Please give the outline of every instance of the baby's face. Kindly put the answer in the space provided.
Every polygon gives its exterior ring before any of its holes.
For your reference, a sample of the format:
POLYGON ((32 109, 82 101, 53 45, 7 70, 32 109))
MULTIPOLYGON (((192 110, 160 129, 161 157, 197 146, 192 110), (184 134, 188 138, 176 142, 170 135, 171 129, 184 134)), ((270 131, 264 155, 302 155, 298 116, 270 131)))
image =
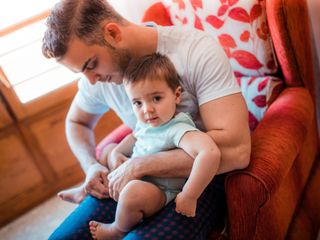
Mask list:
POLYGON ((146 79, 133 84, 125 84, 125 88, 128 95, 132 103, 134 111, 139 121, 144 123, 149 124, 153 127, 159 126, 167 122, 172 119, 175 114, 176 110, 176 105, 180 103, 181 91, 181 87, 179 87, 174 91, 169 87, 165 80, 150 80, 146 79))

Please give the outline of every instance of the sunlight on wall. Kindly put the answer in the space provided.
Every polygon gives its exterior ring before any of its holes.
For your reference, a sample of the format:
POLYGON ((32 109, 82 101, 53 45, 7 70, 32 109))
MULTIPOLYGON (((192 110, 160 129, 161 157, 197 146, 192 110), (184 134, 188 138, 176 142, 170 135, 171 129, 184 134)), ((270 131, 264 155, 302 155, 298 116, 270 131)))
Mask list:
POLYGON ((48 9, 52 6, 55 5, 53 4, 57 2, 60 0, 40 0, 42 1, 36 0, 12 0, 6 1, 2 0, 0 4, 0 14, 1 18, 0 25, 0 29, 2 29, 26 19, 33 15, 40 13, 48 9))
MULTIPOLYGON (((75 74, 52 59, 48 60, 43 56, 41 51, 42 39, 45 28, 45 19, 0 38, 0 66, 5 74, 7 79, 21 102, 26 103, 73 81, 79 78, 79 74, 75 74)), ((57 0, 43 0, 39 1, 32 0, 30 1, 18 1, 24 6, 22 8, 24 13, 18 16, 19 11, 11 11, 15 14, 8 14, 5 10, 9 11, 9 9, 18 4, 17 1, 7 1, 8 4, 1 4, 0 13, 1 17, 4 16, 7 21, 1 21, 1 26, 0 28, 4 26, 4 22, 9 25, 20 21, 31 16, 31 14, 37 14, 50 8, 57 0), (29 2, 38 2, 33 4, 29 2), (24 2, 28 2, 27 6, 24 2)))

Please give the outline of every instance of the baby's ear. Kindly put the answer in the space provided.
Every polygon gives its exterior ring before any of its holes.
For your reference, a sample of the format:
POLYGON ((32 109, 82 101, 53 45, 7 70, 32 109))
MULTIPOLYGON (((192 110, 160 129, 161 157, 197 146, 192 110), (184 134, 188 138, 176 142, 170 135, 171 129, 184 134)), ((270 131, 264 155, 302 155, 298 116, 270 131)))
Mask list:
POLYGON ((179 104, 181 101, 182 87, 180 86, 179 85, 176 89, 175 93, 176 99, 176 104, 179 104))

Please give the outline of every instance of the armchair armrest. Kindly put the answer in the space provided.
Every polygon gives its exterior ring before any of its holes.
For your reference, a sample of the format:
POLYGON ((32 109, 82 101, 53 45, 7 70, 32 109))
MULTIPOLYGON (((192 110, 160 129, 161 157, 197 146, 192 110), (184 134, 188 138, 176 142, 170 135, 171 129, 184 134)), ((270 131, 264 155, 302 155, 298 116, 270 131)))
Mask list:
POLYGON ((247 169, 230 173, 227 177, 225 184, 229 215, 229 221, 231 233, 231 238, 236 237, 239 239, 254 239, 255 232, 258 213, 260 208, 266 204, 280 185, 288 173, 304 142, 308 131, 312 125, 314 110, 313 103, 309 92, 304 88, 296 87, 298 88, 288 88, 284 90, 266 112, 262 120, 252 135, 252 148, 250 164, 247 169))
POLYGON ((123 124, 121 125, 115 129, 108 135, 103 139, 100 141, 96 147, 96 159, 99 159, 102 152, 103 148, 109 144, 114 143, 120 143, 122 140, 124 138, 133 131, 127 126, 123 124))
POLYGON ((252 135, 252 149, 250 165, 244 172, 253 176, 261 181, 269 194, 273 193, 286 175, 291 167, 294 160, 298 154, 301 146, 302 146, 308 130, 312 124, 314 112, 313 102, 309 93, 305 88, 287 88, 270 107, 267 111, 261 122, 252 135))

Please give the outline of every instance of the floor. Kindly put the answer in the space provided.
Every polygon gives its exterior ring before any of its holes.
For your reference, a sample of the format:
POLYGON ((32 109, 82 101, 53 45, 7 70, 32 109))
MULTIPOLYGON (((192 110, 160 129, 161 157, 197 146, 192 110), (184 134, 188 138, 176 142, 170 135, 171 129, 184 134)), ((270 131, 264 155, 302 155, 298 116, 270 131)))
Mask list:
POLYGON ((53 197, 45 202, 39 206, 31 210, 19 218, 0 229, 0 233, 1 239, 10 240, 43 240, 48 239, 49 235, 76 206, 77 205, 63 201, 56 197, 53 197))

